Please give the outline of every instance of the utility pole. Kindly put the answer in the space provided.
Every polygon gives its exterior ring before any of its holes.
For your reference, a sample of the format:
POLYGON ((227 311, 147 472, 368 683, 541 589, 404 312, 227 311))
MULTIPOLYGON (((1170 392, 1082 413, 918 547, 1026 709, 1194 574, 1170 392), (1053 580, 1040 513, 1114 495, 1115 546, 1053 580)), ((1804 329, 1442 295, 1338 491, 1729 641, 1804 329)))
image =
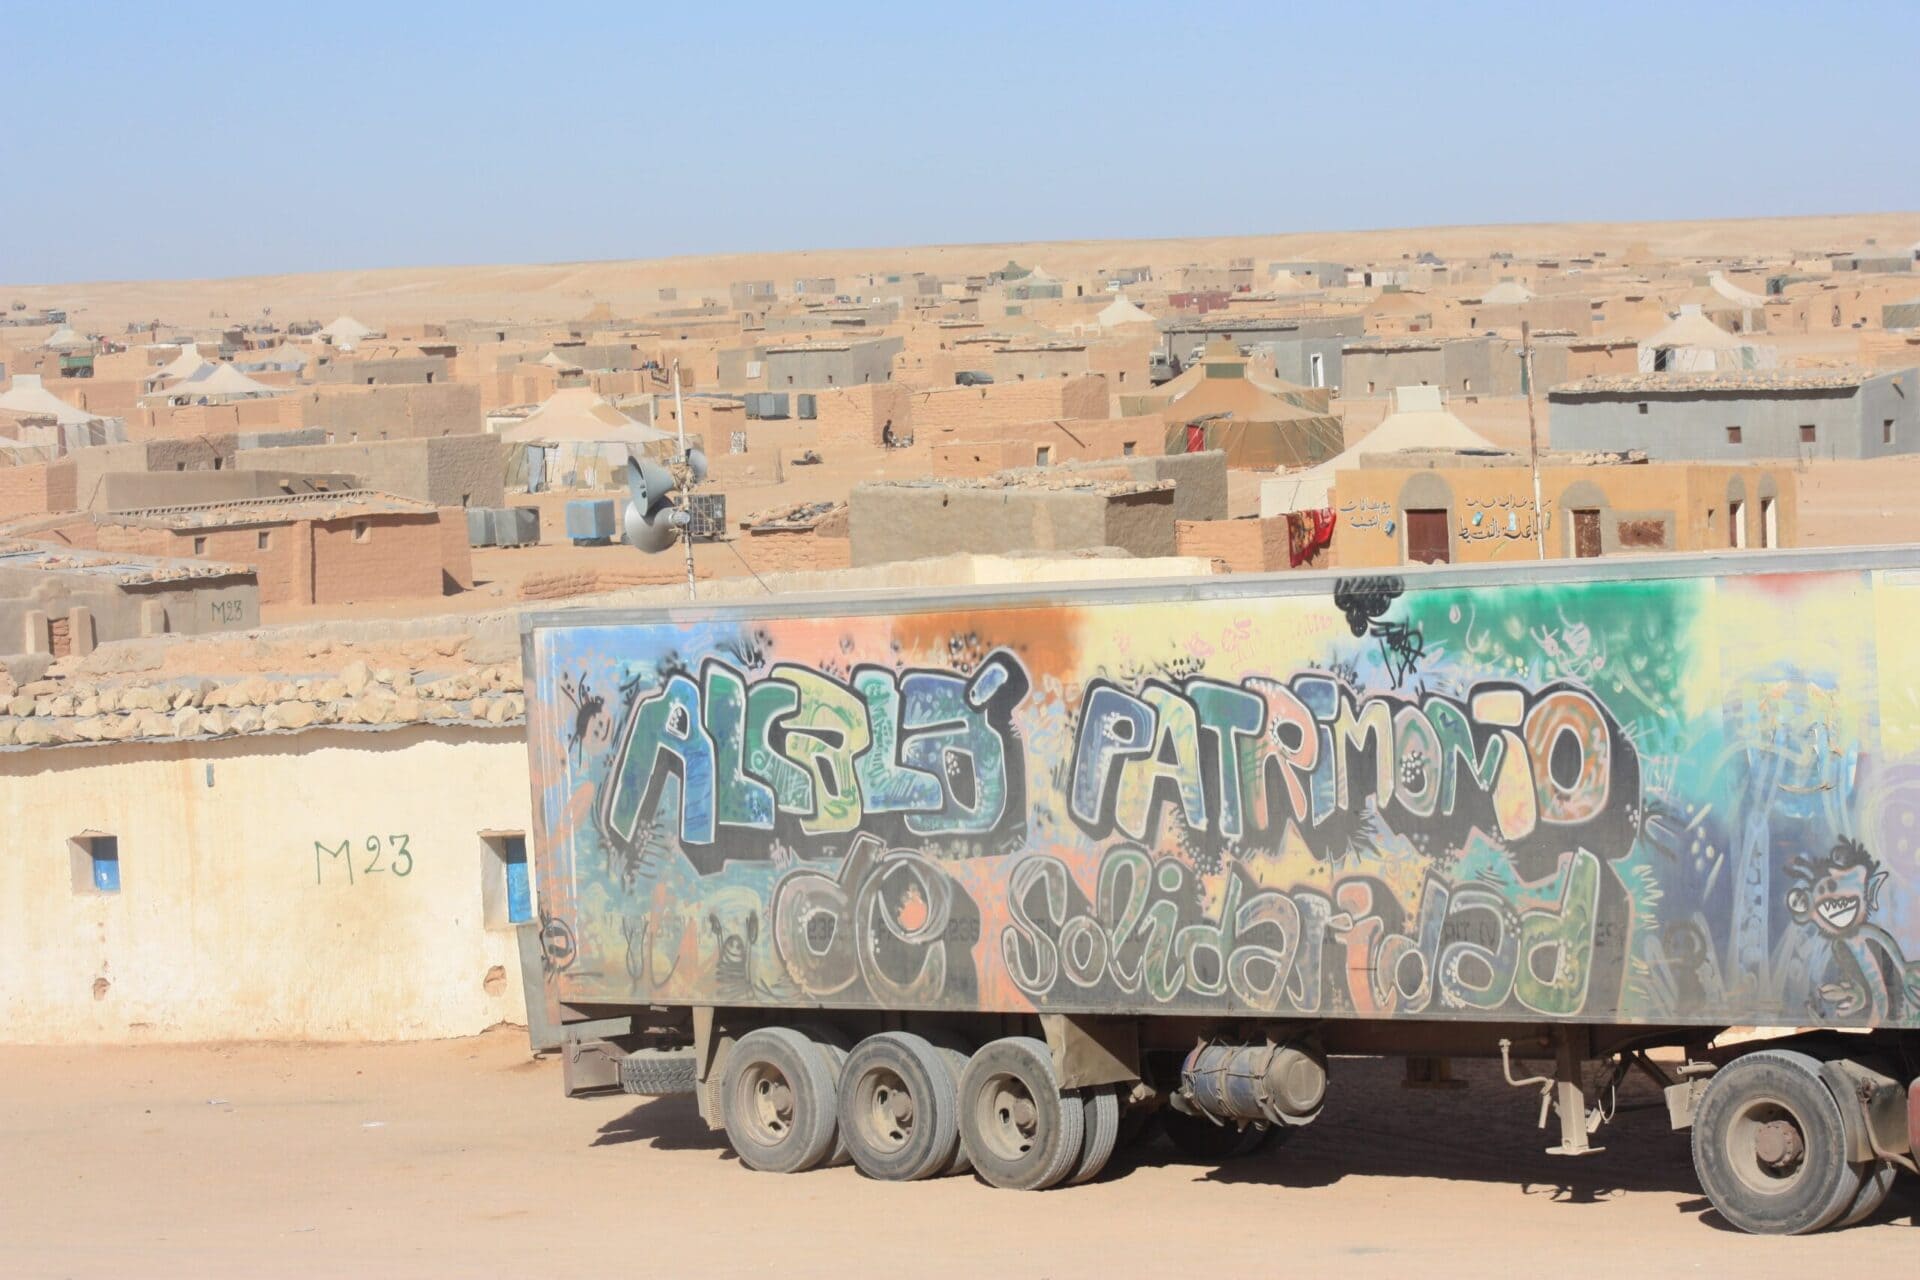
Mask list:
MULTIPOLYGON (((692 489, 695 482, 689 465, 684 418, 684 408, 679 370, 679 361, 676 356, 671 363, 672 383, 675 401, 679 464, 688 472, 681 495, 687 504, 687 516, 692 517, 692 489)), ((690 600, 697 599, 692 525, 690 517, 682 532, 684 544, 687 588, 690 600)), ((1536 508, 1538 503, 1536 477, 1536 508)))
POLYGON ((1529 437, 1529 462, 1532 486, 1532 498, 1538 558, 1544 561, 1547 557, 1546 534, 1542 508, 1538 437, 1534 403, 1533 370, 1530 323, 1523 320, 1521 324, 1523 375, 1526 391, 1527 418, 1529 437))

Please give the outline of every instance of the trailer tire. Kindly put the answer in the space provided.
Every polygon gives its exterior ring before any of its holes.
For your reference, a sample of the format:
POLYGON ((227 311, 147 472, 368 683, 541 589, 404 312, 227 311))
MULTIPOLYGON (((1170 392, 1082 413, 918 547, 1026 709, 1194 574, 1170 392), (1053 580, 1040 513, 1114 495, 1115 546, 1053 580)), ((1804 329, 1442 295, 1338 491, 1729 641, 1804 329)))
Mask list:
POLYGON ((1833 1225, 1837 1228, 1851 1227, 1865 1221, 1882 1207, 1890 1194, 1898 1172, 1898 1166, 1889 1161, 1875 1161, 1868 1169, 1862 1180, 1860 1191, 1851 1205, 1833 1225))
POLYGON ((1039 1190, 1058 1184, 1074 1167, 1082 1152, 1085 1106, 1079 1098, 1062 1091, 1046 1044, 1032 1037, 1008 1037, 986 1044, 972 1056, 960 1083, 960 1122, 962 1138, 976 1173, 992 1185, 1008 1189, 1039 1190))
POLYGON ((1067 1185, 1078 1185, 1091 1181, 1099 1176, 1115 1151, 1120 1127, 1121 1107, 1119 1098, 1113 1086, 1100 1086, 1082 1090, 1083 1114, 1083 1147, 1079 1160, 1067 1181, 1067 1185))
MULTIPOLYGON (((951 1031, 936 1029, 927 1032, 925 1037, 945 1059, 956 1087, 956 1121, 958 1114, 957 1090, 972 1053, 972 1045, 951 1031)), ((964 1174, 972 1171, 972 1163, 965 1142, 957 1143, 953 1159, 944 1174, 964 1174)))
POLYGON ((722 1115, 730 1143, 743 1162, 753 1169, 784 1173, 801 1172, 818 1166, 834 1147, 838 1099, 827 1057, 815 1043, 792 1028, 768 1027, 752 1031, 735 1043, 728 1054, 721 1090, 722 1115))
POLYGON ((1849 1161, 1840 1107, 1819 1077, 1819 1063, 1803 1054, 1786 1050, 1760 1050, 1736 1059, 1714 1075, 1701 1100, 1693 1127, 1692 1151, 1696 1172, 1710 1202, 1732 1225, 1754 1234, 1808 1234, 1835 1222, 1855 1205, 1865 1169, 1849 1161))
POLYGON ((1229 1123, 1217 1123, 1205 1116, 1191 1115, 1166 1106, 1160 1113, 1161 1127, 1177 1151, 1187 1159, 1202 1163, 1218 1163, 1256 1153, 1273 1140, 1274 1125, 1264 1129, 1251 1125, 1237 1128, 1229 1123))
POLYGON ((907 1032, 886 1032, 864 1039, 848 1057, 839 1081, 839 1132, 855 1164, 866 1176, 885 1181, 914 1181, 948 1171, 959 1144, 958 1089, 946 1056, 923 1038, 907 1032))
MULTIPOLYGON (((794 1024, 795 1029, 813 1042, 826 1061, 832 1077, 836 1099, 843 1070, 852 1046, 852 1040, 845 1031, 829 1023, 817 1021, 807 1021, 794 1024)), ((832 1148, 823 1162, 823 1167, 841 1167, 851 1163, 851 1156, 845 1136, 837 1127, 832 1148)))
POLYGON ((619 1062, 619 1080, 623 1092, 634 1095, 655 1096, 695 1092, 699 1087, 696 1077, 696 1060, 691 1052, 666 1052, 641 1050, 628 1055, 619 1062))

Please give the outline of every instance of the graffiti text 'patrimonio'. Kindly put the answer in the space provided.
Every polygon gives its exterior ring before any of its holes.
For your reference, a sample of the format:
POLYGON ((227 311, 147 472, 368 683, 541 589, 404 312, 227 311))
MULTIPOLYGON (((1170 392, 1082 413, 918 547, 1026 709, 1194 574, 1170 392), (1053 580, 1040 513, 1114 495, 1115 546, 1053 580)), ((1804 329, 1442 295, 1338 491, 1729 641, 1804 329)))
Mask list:
POLYGON ((1255 676, 1235 685, 1198 677, 1175 683, 1148 681, 1135 693, 1101 680, 1090 685, 1083 699, 1071 779, 1070 813, 1089 834, 1148 840, 1163 801, 1172 801, 1188 826, 1235 842, 1288 818, 1307 830, 1368 805, 1420 819, 1454 815, 1464 796, 1488 798, 1501 837, 1523 841, 1542 823, 1580 827, 1607 812, 1615 775, 1632 748, 1588 692, 1565 684, 1532 693, 1512 684, 1480 684, 1463 703, 1446 697, 1358 699, 1344 684, 1326 674, 1308 673, 1284 682, 1255 676), (1285 812, 1276 805, 1275 790, 1284 795, 1285 812))

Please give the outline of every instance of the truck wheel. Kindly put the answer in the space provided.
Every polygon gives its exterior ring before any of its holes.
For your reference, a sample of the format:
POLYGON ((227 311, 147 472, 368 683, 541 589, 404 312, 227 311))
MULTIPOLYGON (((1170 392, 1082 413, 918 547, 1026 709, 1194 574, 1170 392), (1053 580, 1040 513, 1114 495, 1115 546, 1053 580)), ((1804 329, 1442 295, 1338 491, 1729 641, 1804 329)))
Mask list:
POLYGON ((960 1131, 975 1171, 992 1185, 1008 1189, 1037 1190, 1055 1185, 1073 1169, 1083 1150, 1084 1102, 1061 1091, 1047 1045, 1032 1037, 1008 1037, 988 1043, 972 1056, 960 1083, 960 1131))
MULTIPOLYGON (((808 1021, 795 1024, 794 1029, 811 1041, 826 1061, 833 1083, 836 1098, 843 1070, 852 1046, 851 1039, 844 1031, 826 1022, 808 1021)), ((851 1163, 851 1156, 845 1136, 837 1126, 833 1146, 823 1162, 823 1167, 840 1167, 851 1163)))
MULTIPOLYGON (((963 1077, 972 1052, 972 1045, 952 1032, 942 1029, 928 1031, 925 1037, 945 1059, 957 1091, 959 1082, 963 1077)), ((972 1162, 965 1143, 960 1141, 956 1147, 953 1158, 944 1174, 964 1174, 972 1171, 972 1162)))
POLYGON ((1860 1191, 1851 1206, 1834 1224, 1838 1228, 1852 1227, 1868 1219, 1883 1206, 1891 1191, 1899 1168, 1889 1161, 1878 1161, 1871 1164, 1862 1180, 1860 1191))
POLYGON ((758 1170, 786 1173, 799 1172, 818 1166, 833 1147, 836 1131, 836 1090, 826 1057, 813 1042, 791 1028, 771 1027, 754 1030, 734 1044, 727 1056, 721 1094, 723 1121, 731 1144, 743 1163, 758 1170))
POLYGON ((922 1037, 904 1032, 888 1032, 868 1037, 852 1051, 842 1072, 839 1089, 839 1132, 850 1150, 852 1161, 869 1177, 891 1181, 916 1180, 948 1171, 959 1144, 957 1087, 945 1057, 922 1037))
POLYGON ((1273 1140, 1273 1125, 1263 1130, 1250 1125, 1240 1129, 1229 1123, 1217 1123, 1203 1116, 1192 1115, 1166 1107, 1159 1112, 1162 1128, 1180 1155, 1197 1162, 1215 1164, 1257 1152, 1273 1140))
POLYGON ((1119 1134, 1121 1109, 1117 1093, 1112 1086, 1100 1086, 1081 1091, 1083 1107, 1083 1147, 1079 1160, 1067 1181, 1068 1185, 1077 1185, 1091 1181, 1099 1176, 1114 1152, 1119 1134))
POLYGON ((1714 1207, 1734 1226, 1754 1234, 1807 1234, 1834 1222, 1855 1205, 1864 1170, 1846 1159, 1845 1136, 1840 1108, 1819 1077, 1818 1063, 1802 1054, 1784 1050, 1762 1050, 1738 1058, 1714 1075, 1700 1103, 1693 1128, 1692 1148, 1697 1177, 1714 1207))

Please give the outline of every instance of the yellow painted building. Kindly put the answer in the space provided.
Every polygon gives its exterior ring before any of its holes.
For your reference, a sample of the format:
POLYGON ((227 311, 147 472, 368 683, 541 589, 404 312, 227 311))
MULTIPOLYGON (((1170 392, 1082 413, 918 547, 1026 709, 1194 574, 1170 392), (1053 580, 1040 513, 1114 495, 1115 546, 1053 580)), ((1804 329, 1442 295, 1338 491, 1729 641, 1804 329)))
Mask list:
POLYGON ((363 1041, 461 1036, 526 1017, 516 927, 508 891, 509 836, 529 830, 530 798, 524 729, 414 725, 385 731, 326 730, 193 741, 106 743, 0 752, 0 803, 9 823, 0 858, 0 1042, 49 1044, 256 1039, 363 1041))
POLYGON ((1530 467, 1512 455, 1489 458, 1412 451, 1367 459, 1361 467, 1339 471, 1332 498, 1337 518, 1331 561, 1338 568, 1379 568, 1414 562, 1476 563, 1538 559, 1561 558, 1797 546, 1797 480, 1791 468, 1660 463, 1541 464, 1538 521, 1530 467))

